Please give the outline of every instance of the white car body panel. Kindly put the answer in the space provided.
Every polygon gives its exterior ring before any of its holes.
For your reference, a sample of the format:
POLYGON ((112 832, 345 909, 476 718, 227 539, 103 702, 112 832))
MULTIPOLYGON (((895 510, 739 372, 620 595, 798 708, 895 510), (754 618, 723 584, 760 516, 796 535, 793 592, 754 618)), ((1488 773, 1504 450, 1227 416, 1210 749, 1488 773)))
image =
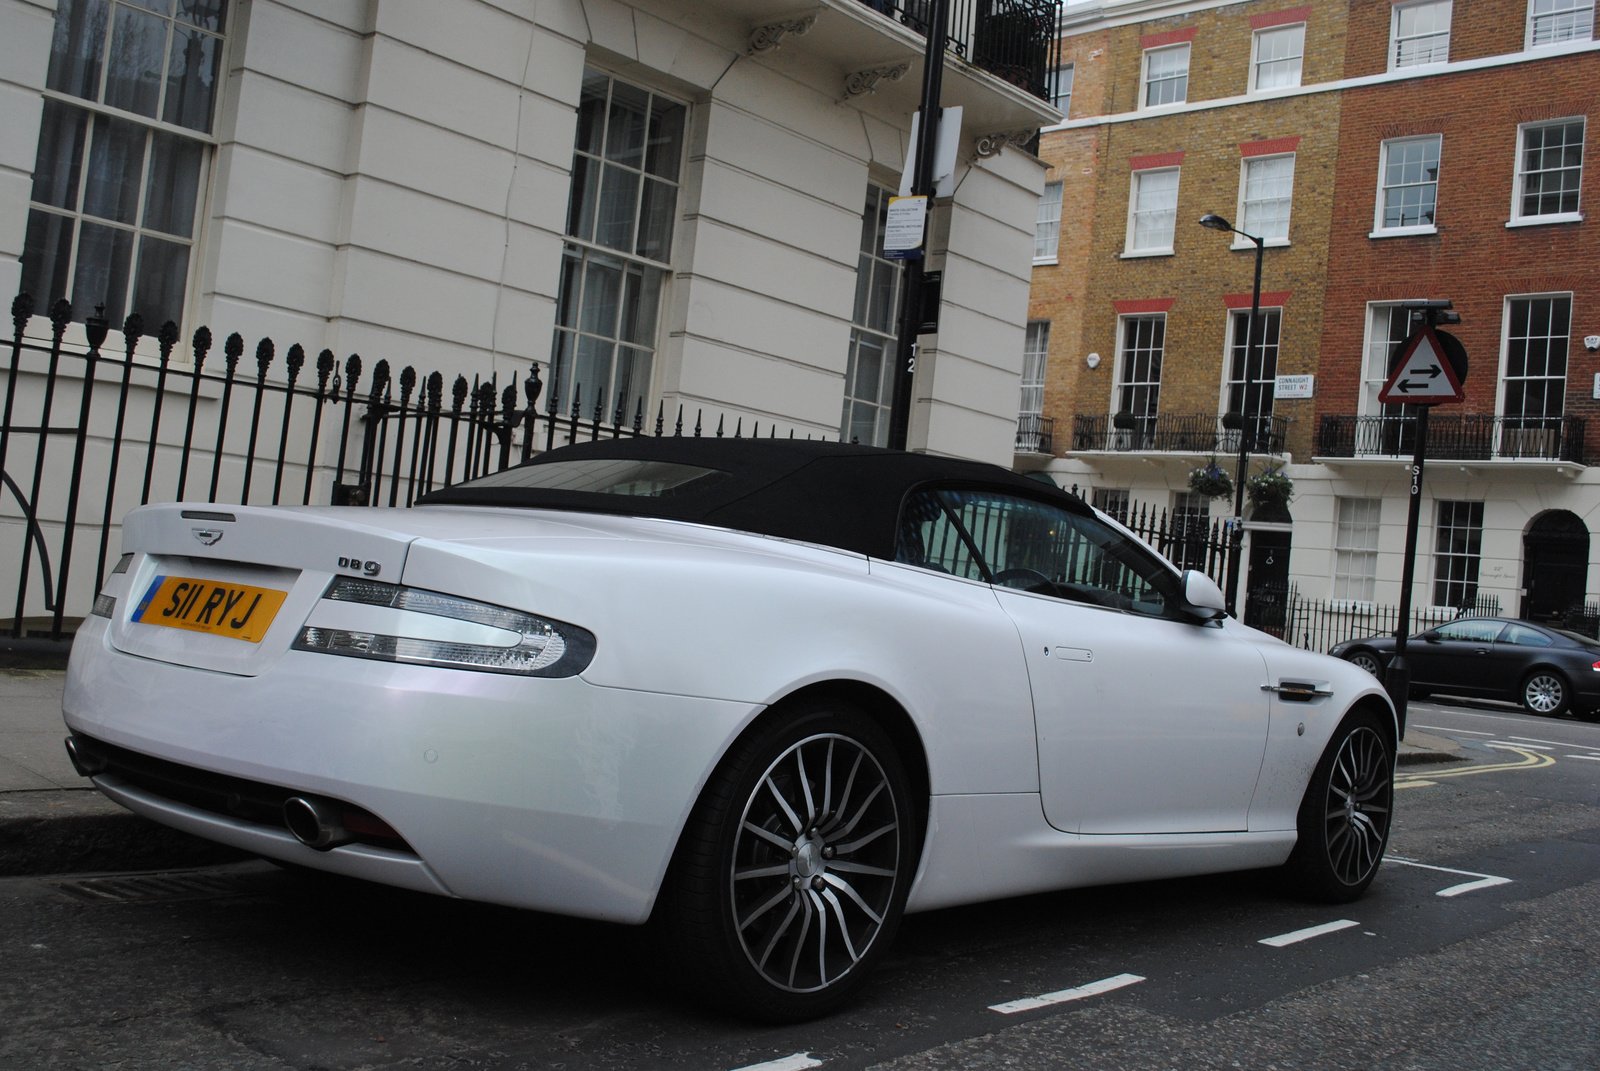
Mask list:
MULTIPOLYGON (((1338 721, 1359 697, 1383 694, 1367 674, 1336 660, 1295 650, 1233 622, 1223 629, 1159 622, 1196 646, 1230 644, 1213 681, 1181 679, 1205 668, 1190 657, 1118 694, 1109 675, 1127 672, 1127 657, 1101 661, 1092 704, 1069 707, 1075 685, 1042 681, 1044 641, 1031 644, 1028 604, 1057 602, 860 554, 684 522, 550 511, 454 507, 394 509, 209 507, 234 522, 189 518, 200 509, 175 505, 135 509, 123 528, 131 566, 104 586, 118 603, 112 619, 89 617, 77 635, 63 702, 70 729, 154 757, 365 807, 400 832, 417 857, 354 844, 318 853, 282 833, 159 798, 107 776, 100 787, 115 799, 157 820, 287 861, 449 895, 622 922, 646 920, 687 817, 711 771, 737 736, 770 705, 810 685, 840 680, 875 689, 906 711, 924 747, 930 794, 926 845, 908 909, 916 910, 1078 885, 1274 864, 1288 856, 1303 786, 1338 721), (595 659, 577 678, 551 679, 374 661, 288 649, 304 623, 467 642, 501 642, 503 630, 399 610, 319 599, 334 575, 366 576, 504 606, 579 625, 596 635, 595 659), (266 637, 257 644, 128 621, 129 609, 158 576, 176 573, 280 588, 290 593, 266 637), (1116 809, 1076 822, 1069 813, 1130 774, 1167 778, 1182 754, 1230 764, 1228 777, 1169 785, 1170 790, 1216 794, 1201 811, 1229 816, 1223 829, 1117 827, 1116 809), (1257 703, 1226 742, 1170 730, 1185 708, 1152 709, 1153 698, 1249 686, 1257 703), (1168 737, 1159 768, 1145 771, 1130 732, 1103 737, 1104 769, 1072 765, 1072 745, 1095 712, 1168 737), (1259 689, 1283 677, 1332 681, 1333 697, 1295 704, 1259 689), (1059 713, 1035 724, 1035 688, 1059 713), (221 540, 203 546, 195 527, 224 527, 221 540)), ((1105 646, 1115 630, 1106 625, 1084 647, 1105 646)))

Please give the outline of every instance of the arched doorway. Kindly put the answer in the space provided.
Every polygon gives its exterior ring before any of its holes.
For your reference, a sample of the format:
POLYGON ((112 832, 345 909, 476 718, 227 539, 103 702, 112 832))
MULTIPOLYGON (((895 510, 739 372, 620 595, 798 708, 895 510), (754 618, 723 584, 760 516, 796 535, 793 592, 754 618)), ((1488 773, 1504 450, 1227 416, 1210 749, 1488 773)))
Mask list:
POLYGON ((1522 606, 1522 618, 1531 620, 1544 619, 1585 602, 1589 554, 1590 532, 1578 516, 1567 510, 1550 510, 1536 516, 1524 535, 1524 581, 1526 593, 1522 606))

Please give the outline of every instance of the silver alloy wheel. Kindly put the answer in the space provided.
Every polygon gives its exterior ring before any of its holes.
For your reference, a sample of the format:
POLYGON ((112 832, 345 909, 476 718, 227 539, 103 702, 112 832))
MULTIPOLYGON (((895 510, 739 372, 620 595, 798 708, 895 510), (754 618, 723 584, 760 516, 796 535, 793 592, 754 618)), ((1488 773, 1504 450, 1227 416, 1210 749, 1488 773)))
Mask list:
POLYGON ((1328 861, 1337 878, 1350 887, 1364 882, 1380 863, 1390 820, 1392 800, 1392 772, 1384 739, 1372 728, 1360 725, 1342 741, 1329 775, 1325 815, 1328 861))
POLYGON ((1565 703, 1565 687, 1562 679, 1550 672, 1539 672, 1530 677, 1524 685, 1523 700, 1530 711, 1539 714, 1547 715, 1557 713, 1565 703))
POLYGON ((1381 666, 1376 656, 1367 651, 1360 651, 1350 656, 1349 663, 1367 672, 1375 677, 1381 677, 1382 673, 1381 666))
POLYGON ((895 897, 899 871, 901 819, 888 778, 872 753, 849 736, 825 732, 794 743, 766 769, 745 805, 733 846, 731 901, 735 928, 750 964, 773 986, 789 992, 816 992, 838 982, 868 952, 895 897))

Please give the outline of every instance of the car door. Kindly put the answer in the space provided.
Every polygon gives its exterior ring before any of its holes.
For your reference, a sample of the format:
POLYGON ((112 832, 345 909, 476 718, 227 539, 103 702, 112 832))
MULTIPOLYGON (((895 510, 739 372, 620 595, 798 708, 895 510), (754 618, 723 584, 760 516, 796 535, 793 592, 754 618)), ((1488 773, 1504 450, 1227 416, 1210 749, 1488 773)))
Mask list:
POLYGON ((1039 746, 1041 791, 1046 818, 1059 830, 1083 833, 1168 833, 1244 830, 1266 743, 1269 707, 1266 663, 1257 648, 1231 627, 1207 627, 1179 618, 1180 578, 1139 542, 1089 513, 1005 493, 957 490, 935 492, 950 527, 957 529, 985 568, 1002 606, 1016 624, 1028 666, 1039 746))
POLYGON ((1407 656, 1412 665, 1412 680, 1414 684, 1453 694, 1484 694, 1495 690, 1493 682, 1494 642, 1506 624, 1502 620, 1466 618, 1448 623, 1422 635, 1419 643, 1407 644, 1407 656))
POLYGON ((1536 664, 1551 665, 1559 660, 1551 656, 1557 642, 1555 637, 1534 626, 1514 622, 1507 625, 1494 644, 1487 684, 1489 692, 1514 701, 1520 700, 1521 684, 1528 673, 1536 664))

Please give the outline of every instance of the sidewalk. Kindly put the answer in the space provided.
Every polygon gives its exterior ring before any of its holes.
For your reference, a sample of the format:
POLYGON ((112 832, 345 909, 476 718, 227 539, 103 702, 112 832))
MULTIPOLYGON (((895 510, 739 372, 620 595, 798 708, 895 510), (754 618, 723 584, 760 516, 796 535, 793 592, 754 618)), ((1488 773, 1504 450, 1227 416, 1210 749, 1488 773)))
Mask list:
POLYGON ((239 853, 146 820, 109 801, 74 771, 62 743, 66 733, 61 711, 64 670, 0 668, 0 876, 31 874, 150 869, 201 865, 238 860, 239 853))
MULTIPOLYGON (((0 876, 190 866, 238 859, 236 852, 156 824, 129 812, 104 797, 73 770, 62 743, 66 733, 60 710, 65 670, 0 668, 0 876)), ((1453 761, 1462 758, 1462 746, 1452 740, 1414 730, 1408 731, 1396 759, 1402 765, 1453 761)))

